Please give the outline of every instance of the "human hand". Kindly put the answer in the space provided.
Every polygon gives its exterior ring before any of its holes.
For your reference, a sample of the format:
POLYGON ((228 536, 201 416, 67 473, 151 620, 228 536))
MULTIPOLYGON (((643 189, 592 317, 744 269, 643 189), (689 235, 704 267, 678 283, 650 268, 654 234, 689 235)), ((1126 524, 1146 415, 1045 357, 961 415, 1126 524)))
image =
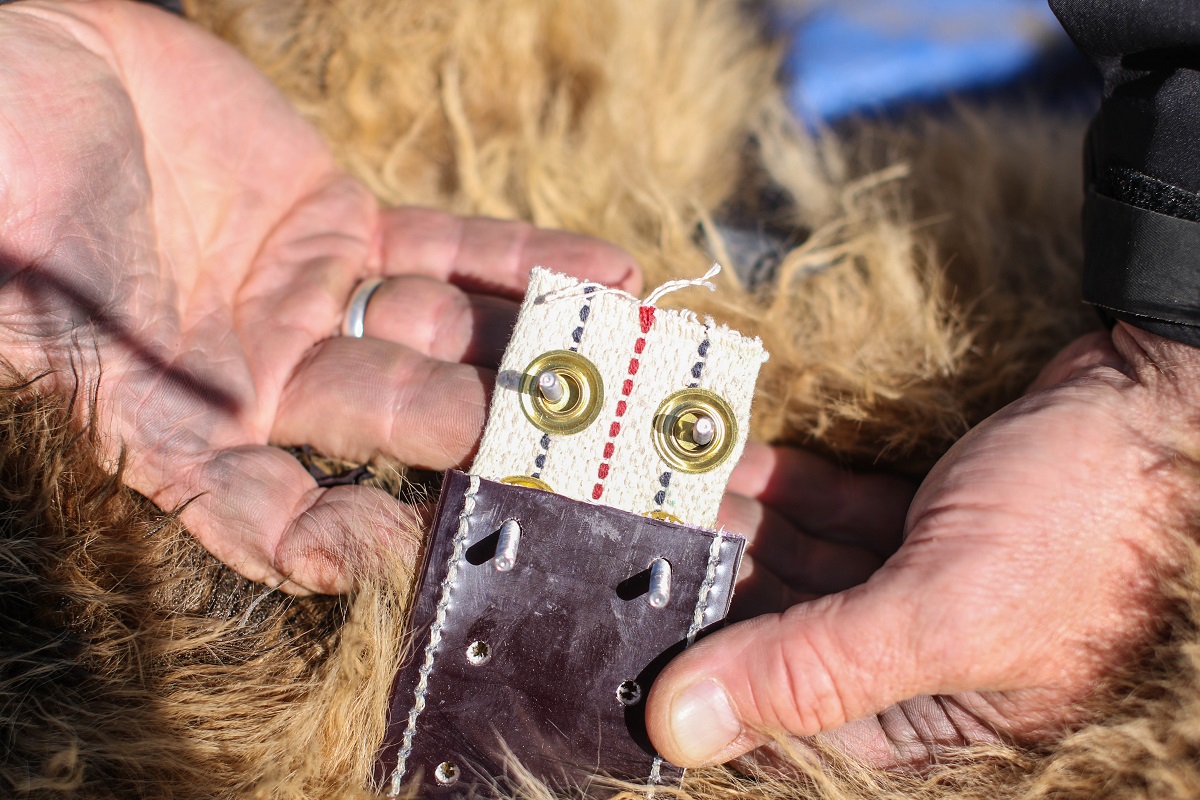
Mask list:
MULTIPOLYGON (((1159 579, 1180 565, 1179 539, 1195 503, 1196 416, 1200 387, 1200 351, 1121 324, 1110 334, 1087 335, 1066 349, 1043 372, 1028 394, 973 429, 943 457, 924 481, 908 512, 903 545, 864 584, 729 627, 701 641, 671 663, 652 687, 647 710, 650 736, 665 758, 685 767, 727 761, 778 735, 816 737, 868 765, 887 766, 926 762, 947 746, 1001 739, 1036 740, 1054 736, 1079 719, 1081 702, 1154 633, 1159 579)), ((894 498, 844 511, 861 522, 878 511, 877 530, 901 529, 894 498)), ((866 561, 830 573, 827 589, 837 589, 870 567, 866 561)), ((799 477, 781 457, 775 483, 783 485, 799 477)), ((862 534, 856 543, 886 546, 887 540, 862 534)), ((771 500, 786 497, 782 489, 770 488, 771 500)))
POLYGON ((747 544, 728 621, 737 621, 787 609, 794 605, 851 588, 867 581, 900 546, 903 534, 903 522, 917 486, 905 477, 850 471, 804 450, 772 446, 750 441, 733 472, 718 515, 722 528, 746 535, 747 544))
POLYGON ((381 210, 367 191, 340 170, 317 135, 253 67, 220 41, 181 19, 137 2, 29 2, 0 8, 0 355, 27 376, 47 372, 52 388, 95 387, 96 416, 109 464, 125 449, 125 482, 166 509, 184 506, 181 519, 208 550, 244 575, 294 592, 343 590, 359 556, 383 546, 412 549, 413 543, 395 535, 415 514, 381 491, 351 485, 321 489, 294 458, 269 444, 311 444, 326 455, 362 462, 378 452, 427 469, 461 465, 475 447, 485 416, 493 374, 483 367, 499 356, 531 267, 538 263, 636 292, 641 277, 626 253, 594 240, 514 223, 460 218, 420 209, 381 210), (358 281, 376 274, 389 277, 370 303, 364 339, 338 337, 343 310, 358 281))

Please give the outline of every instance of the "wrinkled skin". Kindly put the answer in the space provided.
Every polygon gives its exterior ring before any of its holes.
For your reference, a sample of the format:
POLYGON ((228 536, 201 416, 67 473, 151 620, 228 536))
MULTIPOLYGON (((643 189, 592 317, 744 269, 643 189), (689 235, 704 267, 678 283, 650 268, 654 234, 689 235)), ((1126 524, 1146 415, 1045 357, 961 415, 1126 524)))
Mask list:
POLYGON ((1200 356, 1196 350, 1119 323, 1114 332, 1088 335, 1062 351, 1023 397, 973 429, 940 460, 908 504, 909 486, 885 476, 851 476, 813 458, 757 447, 738 467, 722 512, 730 529, 749 531, 755 564, 792 565, 755 580, 754 599, 795 604, 721 630, 674 660, 653 687, 648 708, 651 737, 666 758, 686 766, 729 761, 776 734, 815 737, 873 766, 925 763, 951 745, 1002 739, 1045 740, 1078 720, 1080 704, 1152 634, 1159 602, 1157 579, 1181 567, 1180 532, 1195 514, 1195 463, 1180 454, 1196 454, 1200 356))
POLYGON ((413 465, 438 469, 464 464, 481 434, 498 348, 535 263, 636 291, 641 279, 628 254, 592 239, 493 220, 461 219, 422 209, 382 210, 365 189, 341 171, 318 136, 250 64, 205 31, 160 10, 132 2, 20 3, 0 9, 0 355, 25 374, 46 373, 64 391, 98 385, 97 421, 111 463, 125 450, 127 483, 167 510, 188 502, 181 519, 209 551, 248 577, 296 593, 344 591, 372 551, 413 549, 412 536, 392 540, 416 515, 379 490, 350 486, 321 489, 294 458, 269 444, 311 444, 328 455, 363 461, 380 452, 413 465), (369 305, 364 339, 338 337, 344 307, 358 281, 374 274, 390 277, 369 305))

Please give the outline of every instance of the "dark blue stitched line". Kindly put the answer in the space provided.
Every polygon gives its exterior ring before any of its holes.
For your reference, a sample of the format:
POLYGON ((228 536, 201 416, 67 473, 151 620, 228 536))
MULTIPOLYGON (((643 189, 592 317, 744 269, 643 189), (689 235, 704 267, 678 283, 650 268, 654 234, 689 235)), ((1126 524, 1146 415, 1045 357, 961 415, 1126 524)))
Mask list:
POLYGON ((707 325, 706 327, 706 334, 704 339, 698 347, 698 351, 699 360, 692 366, 691 373, 694 382, 689 383, 689 388, 697 388, 705 366, 710 345, 710 341, 707 335, 707 325))
MULTIPOLYGON (((586 286, 583 291, 586 296, 584 303, 581 307, 578 314, 580 323, 571 333, 572 345, 568 348, 572 352, 577 352, 582 341, 586 324, 590 316, 592 295, 597 287, 591 286, 586 286)), ((535 470, 530 475, 534 478, 540 478, 547 461, 551 440, 549 434, 544 434, 539 443, 542 451, 535 457, 534 464, 535 470)))
POLYGON ((669 488, 672 477, 672 472, 668 471, 662 474, 659 479, 659 483, 663 488, 655 494, 654 501, 660 507, 664 504, 666 497, 666 490, 669 488))
MULTIPOLYGON (((711 344, 708 335, 708 326, 705 326, 705 337, 698 347, 697 351, 699 359, 693 366, 691 370, 692 382, 688 384, 689 388, 697 388, 704 369, 711 344)), ((672 477, 672 472, 666 471, 659 478, 659 482, 662 488, 654 495, 654 503, 661 508, 665 502, 672 477)))
POLYGON ((595 291, 596 287, 592 286, 586 286, 583 291, 587 296, 584 305, 580 308, 579 315, 580 324, 572 331, 571 337, 573 344, 568 348, 573 352, 578 352, 583 337, 585 326, 590 315, 590 308, 592 300, 591 294, 595 291))

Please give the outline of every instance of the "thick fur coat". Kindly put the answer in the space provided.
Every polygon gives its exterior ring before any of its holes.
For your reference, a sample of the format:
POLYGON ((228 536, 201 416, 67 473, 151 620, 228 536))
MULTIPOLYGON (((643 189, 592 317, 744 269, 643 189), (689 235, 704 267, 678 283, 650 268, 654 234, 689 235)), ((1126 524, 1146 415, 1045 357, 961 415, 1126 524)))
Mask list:
MULTIPOLYGON (((729 221, 767 228, 789 247, 772 285, 751 291, 730 278, 712 299, 692 293, 679 300, 763 339, 772 356, 755 397, 755 437, 817 448, 845 462, 921 474, 965 430, 1019 394, 1053 352, 1097 321, 1078 299, 1081 120, 1032 111, 959 108, 942 118, 853 125, 835 134, 810 135, 790 120, 777 85, 778 55, 742 2, 731 0, 448 0, 194 1, 188 13, 253 59, 326 136, 341 162, 385 201, 520 219, 609 238, 633 252, 651 284, 701 273, 713 257, 730 262, 716 222, 729 221)), ((132 493, 99 465, 94 435, 66 414, 72 399, 44 395, 37 382, 10 375, 0 411, 0 793, 20 797, 365 797, 373 750, 382 737, 384 701, 402 646, 402 620, 412 586, 412 565, 397 564, 385 580, 367 581, 352 597, 291 599, 242 580, 209 557, 168 514, 132 493)), ((1161 640, 1097 697, 1089 722, 1046 748, 992 747, 965 752, 920 774, 878 773, 805 757, 789 778, 721 768, 690 772, 680 798, 1180 798, 1200 796, 1200 569, 1163 581, 1174 601, 1161 640)))

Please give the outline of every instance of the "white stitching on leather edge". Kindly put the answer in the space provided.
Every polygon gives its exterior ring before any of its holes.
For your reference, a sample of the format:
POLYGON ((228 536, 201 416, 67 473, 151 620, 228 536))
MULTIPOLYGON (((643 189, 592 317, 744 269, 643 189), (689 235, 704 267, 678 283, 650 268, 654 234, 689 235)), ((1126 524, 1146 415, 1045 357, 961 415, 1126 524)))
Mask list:
POLYGON ((430 632, 430 639, 424 651, 424 660, 420 669, 418 682, 414 695, 414 704, 409 713, 407 725, 397 759, 397 765, 391 776, 388 797, 399 796, 407 760, 411 754, 417 719, 425 707, 429 679, 446 619, 452 585, 456 577, 459 565, 465 553, 465 543, 469 529, 469 518, 475 508, 475 498, 480 485, 479 476, 471 475, 451 553, 448 562, 447 573, 441 584, 441 593, 430 632))
MULTIPOLYGON (((651 786, 655 786, 660 785, 662 781, 661 774, 661 767, 663 763, 663 760, 661 756, 656 756, 653 761, 651 771, 648 780, 648 784, 651 786)), ((654 793, 650 793, 652 797, 654 793)))
POLYGON ((720 556, 721 547, 725 539, 721 534, 716 534, 710 547, 708 564, 705 578, 700 588, 692 621, 687 634, 687 646, 691 646, 703 624, 704 614, 706 613, 710 594, 715 583, 720 556))
MULTIPOLYGON (((704 616, 708 609, 708 603, 712 588, 714 586, 719 565, 721 547, 724 542, 724 537, 719 534, 715 534, 710 548, 706 576, 700 587, 692 620, 687 635, 686 646, 692 645, 703 623, 704 616)), ((664 762, 661 756, 655 756, 648 780, 648 785, 653 786, 661 784, 661 767, 664 762)))

